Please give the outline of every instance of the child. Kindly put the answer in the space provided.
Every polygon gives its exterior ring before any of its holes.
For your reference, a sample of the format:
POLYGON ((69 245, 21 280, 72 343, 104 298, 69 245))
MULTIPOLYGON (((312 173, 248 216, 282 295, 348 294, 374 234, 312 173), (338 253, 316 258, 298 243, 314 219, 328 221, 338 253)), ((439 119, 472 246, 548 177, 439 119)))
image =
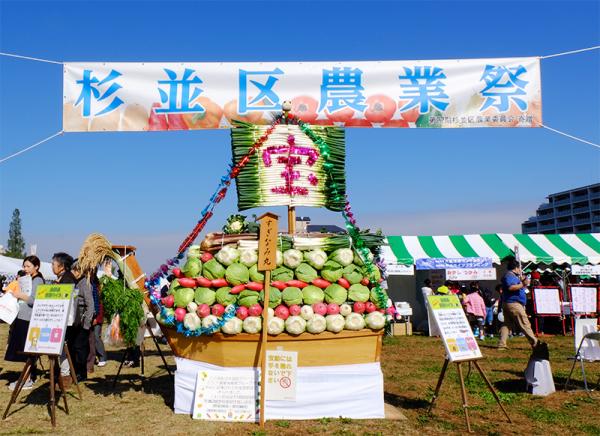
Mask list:
POLYGON ((15 291, 20 291, 20 289, 18 281, 18 277, 22 277, 26 275, 25 271, 23 270, 19 270, 17 274, 17 278, 11 282, 3 288, 3 291, 12 293, 15 291))
POLYGON ((485 303, 476 286, 471 286, 468 292, 464 297, 463 301, 463 305, 471 326, 474 327, 474 334, 479 336, 479 340, 483 340, 485 338, 484 333, 484 321, 486 314, 486 308, 485 303))

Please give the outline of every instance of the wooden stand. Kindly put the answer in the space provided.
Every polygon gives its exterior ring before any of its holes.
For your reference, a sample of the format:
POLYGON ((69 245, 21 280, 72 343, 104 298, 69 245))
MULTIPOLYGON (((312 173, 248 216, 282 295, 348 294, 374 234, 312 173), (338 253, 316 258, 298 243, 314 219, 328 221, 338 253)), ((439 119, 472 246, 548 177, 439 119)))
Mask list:
MULTIPOLYGON (((503 407, 497 394, 493 386, 478 363, 478 358, 469 360, 454 362, 456 364, 461 387, 461 393, 463 404, 463 408, 468 432, 472 433, 468 409, 468 405, 467 396, 461 364, 465 362, 469 362, 469 368, 472 362, 486 383, 493 396, 506 417, 509 423, 512 423, 512 421, 504 407, 503 407)), ((432 409, 440 391, 443 380, 450 362, 448 358, 446 358, 443 365, 436 387, 432 400, 428 409, 428 413, 431 413, 432 409)))
MULTIPOLYGON (((62 378, 60 375, 60 363, 57 355, 31 353, 27 353, 29 357, 17 382, 8 404, 3 415, 3 420, 5 420, 11 407, 16 401, 26 381, 29 377, 33 366, 37 359, 45 355, 49 358, 49 363, 50 395, 49 402, 52 427, 56 427, 56 418, 55 379, 55 375, 57 375, 57 380, 62 393, 64 404, 64 408, 67 415, 69 412, 65 390, 62 378), (55 368, 58 368, 58 374, 55 374, 55 368)), ((65 343, 65 350, 67 359, 69 363, 71 378, 77 389, 80 401, 82 398, 81 391, 77 381, 74 368, 70 354, 65 343)))
MULTIPOLYGON (((154 343, 164 364, 167 371, 170 377, 173 378, 173 374, 169 368, 164 355, 154 334, 151 327, 146 323, 146 328, 150 333, 154 343)), ((123 366, 128 355, 128 349, 123 354, 118 371, 113 381, 112 388, 114 389, 121 372, 123 366)), ((145 349, 143 341, 140 347, 140 358, 141 372, 141 376, 144 377, 145 370, 144 359, 145 349)))

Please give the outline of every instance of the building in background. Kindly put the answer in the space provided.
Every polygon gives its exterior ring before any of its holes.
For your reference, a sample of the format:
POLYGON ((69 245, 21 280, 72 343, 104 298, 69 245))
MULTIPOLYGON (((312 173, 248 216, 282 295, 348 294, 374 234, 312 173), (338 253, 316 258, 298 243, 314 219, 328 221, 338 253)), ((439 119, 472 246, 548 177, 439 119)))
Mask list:
POLYGON ((526 234, 539 233, 547 234, 566 233, 589 233, 600 232, 600 183, 552 194, 547 197, 548 202, 540 205, 537 210, 535 216, 522 223, 522 232, 526 234))

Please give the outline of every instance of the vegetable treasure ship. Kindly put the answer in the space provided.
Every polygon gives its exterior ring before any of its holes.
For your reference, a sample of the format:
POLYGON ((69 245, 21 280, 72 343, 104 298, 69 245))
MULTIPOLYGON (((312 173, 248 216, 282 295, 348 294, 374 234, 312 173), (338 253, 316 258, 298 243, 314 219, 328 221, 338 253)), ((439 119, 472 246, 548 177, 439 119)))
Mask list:
POLYGON ((389 300, 382 286, 382 265, 378 258, 383 236, 359 231, 346 198, 344 129, 331 126, 310 126, 288 113, 276 116, 270 127, 238 122, 231 132, 232 138, 233 164, 220 182, 194 229, 179 248, 177 255, 170 259, 155 273, 145 279, 135 259, 134 248, 125 246, 115 247, 124 260, 130 281, 147 290, 147 301, 176 356, 225 367, 256 367, 259 361, 262 318, 267 317, 268 350, 281 348, 298 351, 299 366, 321 366, 378 362, 389 300), (231 215, 220 232, 208 233, 198 246, 193 244, 234 180, 236 184, 240 212, 251 208, 286 206, 288 210, 288 231, 277 236, 276 267, 272 270, 267 313, 263 312, 265 275, 258 267, 259 226, 242 215, 231 215), (342 234, 300 233, 295 231, 295 206, 323 207, 343 215, 347 232, 342 234))

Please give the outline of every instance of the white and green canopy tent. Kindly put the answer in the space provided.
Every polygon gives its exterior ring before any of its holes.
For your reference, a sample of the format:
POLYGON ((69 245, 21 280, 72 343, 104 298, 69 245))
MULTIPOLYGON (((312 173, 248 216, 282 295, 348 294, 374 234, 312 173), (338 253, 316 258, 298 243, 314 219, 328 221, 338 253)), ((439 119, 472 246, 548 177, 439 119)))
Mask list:
POLYGON ((417 259, 438 258, 455 258, 486 257, 492 259, 493 264, 500 264, 502 260, 510 256, 514 256, 517 246, 521 262, 539 264, 577 264, 581 265, 590 264, 600 264, 600 233, 586 234, 482 234, 438 236, 388 236, 389 249, 384 250, 384 257, 387 262, 402 265, 414 265, 417 259))

